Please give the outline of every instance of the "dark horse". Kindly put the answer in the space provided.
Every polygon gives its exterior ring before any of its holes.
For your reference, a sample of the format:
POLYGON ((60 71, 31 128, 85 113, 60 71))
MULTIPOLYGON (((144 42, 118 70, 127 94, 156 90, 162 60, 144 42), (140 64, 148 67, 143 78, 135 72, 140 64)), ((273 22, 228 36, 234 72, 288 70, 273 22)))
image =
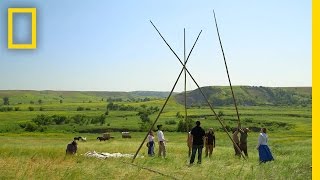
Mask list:
POLYGON ((102 137, 97 137, 97 139, 100 139, 98 140, 103 141, 108 140, 108 138, 102 137))
POLYGON ((78 141, 83 139, 81 138, 83 137, 74 137, 74 140, 78 140, 78 141))

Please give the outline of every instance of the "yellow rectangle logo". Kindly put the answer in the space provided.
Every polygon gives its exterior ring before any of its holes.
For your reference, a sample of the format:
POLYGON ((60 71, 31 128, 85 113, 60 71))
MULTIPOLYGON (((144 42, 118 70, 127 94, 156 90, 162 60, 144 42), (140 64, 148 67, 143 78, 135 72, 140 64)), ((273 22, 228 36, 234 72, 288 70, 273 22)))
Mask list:
POLYGON ((37 29, 36 28, 36 8, 8 8, 8 49, 36 49, 36 38, 37 40, 36 33, 37 29), (32 26, 31 24, 32 30, 32 35, 31 44, 14 44, 13 41, 13 14, 16 13, 31 13, 31 20, 32 26))

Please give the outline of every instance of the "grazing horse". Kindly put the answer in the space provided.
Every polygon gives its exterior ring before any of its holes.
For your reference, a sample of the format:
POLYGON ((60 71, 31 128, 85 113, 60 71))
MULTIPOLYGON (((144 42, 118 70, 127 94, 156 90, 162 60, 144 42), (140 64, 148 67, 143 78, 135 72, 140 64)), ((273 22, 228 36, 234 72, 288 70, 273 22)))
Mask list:
POLYGON ((74 137, 74 140, 78 140, 78 141, 82 139, 82 137, 74 137))
POLYGON ((86 137, 74 137, 74 140, 77 140, 80 141, 78 140, 86 142, 86 137))
POLYGON ((103 141, 108 140, 108 138, 102 137, 97 137, 97 139, 100 139, 98 140, 103 141))

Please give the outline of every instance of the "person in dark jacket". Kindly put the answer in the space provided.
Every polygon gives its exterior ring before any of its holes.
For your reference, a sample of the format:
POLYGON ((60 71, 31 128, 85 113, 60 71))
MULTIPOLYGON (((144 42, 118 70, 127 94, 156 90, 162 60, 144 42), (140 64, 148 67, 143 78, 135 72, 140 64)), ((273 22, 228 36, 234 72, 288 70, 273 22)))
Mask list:
POLYGON ((192 153, 190 161, 190 165, 192 165, 194 162, 196 152, 198 151, 198 164, 201 164, 202 156, 202 151, 204 144, 205 132, 201 126, 200 128, 200 121, 198 121, 197 120, 196 125, 191 131, 191 134, 193 142, 192 143, 192 153))
POLYGON ((209 154, 209 158, 210 157, 212 156, 213 148, 215 148, 215 135, 213 131, 213 128, 210 128, 208 132, 206 133, 205 138, 205 154, 207 158, 209 154))
POLYGON ((247 140, 249 129, 247 128, 241 129, 241 128, 239 129, 240 133, 240 150, 244 152, 245 156, 248 157, 247 146, 247 140))
POLYGON ((70 154, 71 155, 76 154, 77 150, 77 144, 75 140, 73 141, 67 145, 66 154, 70 154))

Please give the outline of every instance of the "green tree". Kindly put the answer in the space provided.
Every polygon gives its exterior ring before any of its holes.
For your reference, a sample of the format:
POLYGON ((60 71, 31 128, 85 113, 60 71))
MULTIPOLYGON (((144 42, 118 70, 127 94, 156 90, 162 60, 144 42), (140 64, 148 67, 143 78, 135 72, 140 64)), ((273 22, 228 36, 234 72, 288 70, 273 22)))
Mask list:
POLYGON ((5 105, 9 105, 9 97, 3 97, 3 104, 5 105))

